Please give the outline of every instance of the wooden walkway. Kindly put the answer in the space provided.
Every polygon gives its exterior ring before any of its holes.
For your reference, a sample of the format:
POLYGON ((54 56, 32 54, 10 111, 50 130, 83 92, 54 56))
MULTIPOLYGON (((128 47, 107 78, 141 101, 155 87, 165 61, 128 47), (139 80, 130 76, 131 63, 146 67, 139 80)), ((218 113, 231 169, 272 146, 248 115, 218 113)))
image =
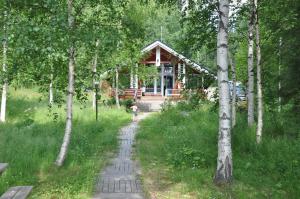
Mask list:
POLYGON ((16 186, 11 188, 0 197, 0 199, 26 199, 30 193, 33 187, 31 186, 16 186))
MULTIPOLYGON (((121 129, 119 137, 120 148, 118 153, 116 157, 112 160, 110 165, 109 165, 100 173, 96 183, 96 187, 95 194, 93 199, 144 199, 144 196, 142 187, 142 183, 139 177, 140 175, 140 170, 138 164, 132 159, 132 155, 134 139, 138 126, 138 122, 133 122, 125 127, 121 129)), ((147 116, 147 114, 145 114, 138 116, 139 120, 147 116)))
MULTIPOLYGON (((0 198, 1 199, 26 199, 29 195, 32 190, 33 187, 31 186, 16 186, 8 189, 0 198)), ((4 172, 7 169, 8 165, 7 163, 0 163, 0 174, 4 172)))
POLYGON ((0 163, 0 174, 4 172, 8 166, 8 164, 6 163, 0 163))

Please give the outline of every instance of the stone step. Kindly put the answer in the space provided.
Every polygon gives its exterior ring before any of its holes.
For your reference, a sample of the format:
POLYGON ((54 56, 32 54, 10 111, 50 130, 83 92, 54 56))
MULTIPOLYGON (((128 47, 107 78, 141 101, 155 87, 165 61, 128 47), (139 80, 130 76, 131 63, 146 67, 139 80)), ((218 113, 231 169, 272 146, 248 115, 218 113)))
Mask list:
POLYGON ((26 199, 29 195, 32 190, 33 187, 31 186, 15 186, 17 187, 12 187, 1 196, 0 199, 26 199))
POLYGON ((8 167, 8 163, 0 163, 0 174, 4 172, 7 168, 8 167))

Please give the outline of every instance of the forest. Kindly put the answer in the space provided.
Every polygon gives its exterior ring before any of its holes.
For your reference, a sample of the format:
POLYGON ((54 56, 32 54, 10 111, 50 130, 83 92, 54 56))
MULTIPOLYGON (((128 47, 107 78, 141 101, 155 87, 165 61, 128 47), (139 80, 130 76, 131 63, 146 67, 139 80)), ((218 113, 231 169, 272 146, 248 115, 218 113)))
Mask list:
MULTIPOLYGON (((300 194, 300 65, 300 0, 79 0, 0 0, 0 35, 2 44, 0 48, 0 92, 1 96, 0 119, 0 199, 17 198, 17 194, 31 198, 54 199, 115 198, 101 190, 102 197, 97 195, 98 174, 106 168, 122 147, 122 132, 129 128, 134 138, 126 138, 130 146, 130 163, 134 162, 133 175, 141 181, 141 190, 130 194, 125 185, 124 192, 118 192, 120 198, 182 199, 187 198, 298 198, 300 194), (184 65, 185 59, 204 67, 213 78, 205 79, 203 75, 194 76, 192 83, 185 85, 185 74, 179 78, 182 69, 174 70, 181 85, 179 97, 174 100, 163 93, 163 81, 167 81, 161 69, 157 70, 157 66, 142 64, 146 56, 141 50, 156 40, 177 51, 169 64, 173 64, 175 57, 186 57, 178 61, 184 65), (155 95, 159 77, 162 96, 144 96, 142 83, 155 81, 155 95), (143 99, 155 104, 161 99, 160 110, 149 114, 143 112, 141 105, 143 99), (129 87, 133 97, 129 99, 122 97, 129 87), (209 99, 207 91, 214 87, 214 100, 209 99), (15 186, 17 191, 9 198, 6 194, 15 186), (246 94, 242 100, 238 88, 246 94)), ((174 79, 171 91, 176 87, 174 79)))

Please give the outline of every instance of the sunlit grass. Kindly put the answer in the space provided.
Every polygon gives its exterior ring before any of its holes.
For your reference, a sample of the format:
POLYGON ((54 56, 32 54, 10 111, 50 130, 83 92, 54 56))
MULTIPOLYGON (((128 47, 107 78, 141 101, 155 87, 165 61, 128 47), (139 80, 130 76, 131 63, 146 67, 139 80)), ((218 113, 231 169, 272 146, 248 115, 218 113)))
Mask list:
POLYGON ((217 160, 217 144, 218 122, 217 112, 211 110, 210 104, 204 104, 198 109, 190 111, 180 108, 173 108, 162 113, 153 116, 141 122, 141 126, 137 139, 137 155, 141 161, 145 186, 152 198, 166 198, 170 199, 193 198, 205 199, 216 198, 236 198, 240 199, 275 198, 297 198, 300 193, 300 185, 298 181, 300 177, 300 158, 299 153, 300 147, 299 140, 282 137, 276 138, 264 134, 264 140, 259 147, 255 142, 255 128, 248 128, 244 114, 239 114, 237 126, 232 133, 234 180, 231 186, 219 187, 215 186, 213 181, 217 160))
POLYGON ((41 95, 31 89, 22 89, 15 91, 11 91, 8 101, 8 123, 0 125, 0 162, 9 162, 9 168, 0 179, 0 194, 6 191, 10 186, 25 185, 33 185, 34 189, 31 198, 64 198, 69 199, 80 198, 90 198, 93 190, 96 176, 107 159, 107 154, 112 152, 116 149, 117 143, 117 133, 120 127, 130 121, 130 115, 123 110, 118 110, 106 107, 100 107, 99 114, 100 121, 95 122, 95 114, 88 103, 85 107, 77 102, 74 108, 74 123, 72 137, 68 155, 63 168, 56 168, 54 162, 59 150, 63 138, 65 123, 65 114, 64 105, 60 108, 55 106, 49 110, 46 100, 42 99, 41 95))

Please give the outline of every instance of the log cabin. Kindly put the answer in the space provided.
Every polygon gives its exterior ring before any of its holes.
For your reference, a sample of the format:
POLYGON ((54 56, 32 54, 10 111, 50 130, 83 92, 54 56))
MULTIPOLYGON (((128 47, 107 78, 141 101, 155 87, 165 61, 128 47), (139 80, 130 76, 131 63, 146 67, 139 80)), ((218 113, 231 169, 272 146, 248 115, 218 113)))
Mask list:
POLYGON ((132 70, 128 76, 130 80, 129 88, 124 89, 120 97, 128 99, 133 98, 136 94, 138 99, 144 96, 153 96, 153 98, 159 96, 163 97, 180 98, 182 91, 187 88, 202 88, 204 89, 208 87, 208 82, 213 82, 216 78, 215 74, 205 67, 189 59, 181 54, 177 52, 172 48, 160 41, 155 41, 142 49, 143 58, 142 58, 137 66, 137 71, 139 66, 144 65, 144 67, 151 66, 155 66, 157 69, 157 76, 150 81, 146 82, 139 79, 138 74, 132 70))

